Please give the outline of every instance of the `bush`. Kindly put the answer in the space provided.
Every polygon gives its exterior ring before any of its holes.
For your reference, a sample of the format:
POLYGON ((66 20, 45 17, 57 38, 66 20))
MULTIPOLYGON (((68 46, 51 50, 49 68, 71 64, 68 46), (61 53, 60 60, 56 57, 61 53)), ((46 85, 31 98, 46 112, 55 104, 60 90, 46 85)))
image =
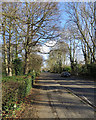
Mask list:
POLYGON ((87 71, 89 75, 89 76, 94 77, 96 78, 96 64, 87 64, 87 71))
POLYGON ((41 72, 40 71, 36 71, 36 76, 39 76, 41 72))
POLYGON ((96 79, 96 64, 86 64, 88 65, 82 65, 80 68, 79 66, 78 72, 79 70, 79 75, 90 77, 95 77, 96 79))
POLYGON ((25 89, 26 93, 25 91, 25 96, 29 93, 32 86, 32 80, 31 76, 28 76, 26 80, 25 78, 25 85, 26 85, 25 89))
POLYGON ((2 109, 3 113, 7 114, 10 113, 12 114, 13 109, 14 111, 14 106, 16 103, 17 100, 18 102, 18 86, 19 86, 18 82, 15 82, 11 80, 8 82, 6 82, 2 83, 2 109))
POLYGON ((15 77, 17 76, 13 76, 11 77, 3 77, 2 82, 2 110, 6 113, 8 113, 11 109, 11 113, 15 108, 14 107, 18 101, 18 103, 21 103, 24 97, 29 93, 32 86, 31 83, 32 85, 32 80, 31 76, 25 76, 27 77, 23 76, 19 76, 15 77))
POLYGON ((81 67, 78 67, 78 71, 79 75, 84 75, 84 76, 88 75, 88 70, 86 65, 82 65, 81 67))
POLYGON ((13 71, 15 71, 15 75, 20 75, 22 72, 22 63, 21 59, 17 58, 19 59, 14 59, 13 62, 13 69, 14 67, 13 71))
POLYGON ((37 75, 36 71, 34 70, 30 71, 29 72, 27 75, 28 76, 32 76, 32 80, 34 80, 37 75))
POLYGON ((69 66, 65 66, 63 69, 63 71, 71 72, 71 67, 69 66))

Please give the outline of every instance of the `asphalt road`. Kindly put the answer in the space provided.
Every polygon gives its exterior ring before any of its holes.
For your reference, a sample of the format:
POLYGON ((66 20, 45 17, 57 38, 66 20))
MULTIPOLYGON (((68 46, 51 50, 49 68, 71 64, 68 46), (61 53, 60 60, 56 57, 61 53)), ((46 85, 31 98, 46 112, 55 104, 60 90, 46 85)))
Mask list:
MULTIPOLYGON (((54 118, 58 119, 63 118, 94 118, 94 109, 87 104, 85 103, 80 99, 70 92, 69 93, 66 89, 67 87, 75 91, 77 95, 78 94, 84 96, 92 102, 94 103, 94 82, 90 81, 86 81, 74 78, 64 78, 60 77, 60 74, 46 73, 42 73, 38 80, 37 81, 34 86, 34 90, 38 91, 37 92, 36 96, 33 101, 33 104, 32 102, 36 115, 35 114, 34 118, 54 118)), ((31 109, 30 110, 32 113, 31 109)))
POLYGON ((96 80, 95 82, 89 79, 83 80, 85 79, 81 79, 77 77, 73 77, 65 78, 67 77, 64 78, 60 77, 60 74, 53 74, 53 80, 55 75, 56 76, 55 81, 62 86, 69 89, 70 90, 71 90, 77 95, 85 99, 91 103, 96 106, 96 101, 95 103, 96 97, 96 80))

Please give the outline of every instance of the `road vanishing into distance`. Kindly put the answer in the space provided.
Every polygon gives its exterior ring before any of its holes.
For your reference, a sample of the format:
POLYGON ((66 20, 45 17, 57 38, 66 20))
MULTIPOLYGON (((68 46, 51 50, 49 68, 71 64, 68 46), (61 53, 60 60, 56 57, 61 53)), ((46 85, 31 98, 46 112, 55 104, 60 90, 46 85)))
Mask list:
POLYGON ((81 79, 73 77, 66 78, 62 77, 60 77, 60 74, 48 73, 41 73, 41 74, 36 81, 34 85, 34 88, 32 88, 32 91, 29 96, 30 100, 29 104, 28 104, 20 117, 27 118, 54 118, 58 119, 65 118, 89 118, 94 119, 95 117, 95 106, 94 99, 96 98, 96 94, 95 85, 94 81, 81 79))

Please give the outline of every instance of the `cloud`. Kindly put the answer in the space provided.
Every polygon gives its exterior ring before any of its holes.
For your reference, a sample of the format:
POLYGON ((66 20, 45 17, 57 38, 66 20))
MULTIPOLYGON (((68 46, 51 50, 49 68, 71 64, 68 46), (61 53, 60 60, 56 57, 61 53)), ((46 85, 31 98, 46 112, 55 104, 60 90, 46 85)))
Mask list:
POLYGON ((43 54, 43 53, 47 53, 50 52, 50 48, 56 44, 56 41, 48 41, 45 45, 42 45, 41 50, 40 51, 42 52, 40 54, 43 55, 43 58, 46 60, 46 59, 48 59, 48 54, 43 54), (49 47, 48 47, 49 46, 49 47), (42 53, 42 54, 41 54, 42 53))
POLYGON ((44 44, 41 48, 41 52, 42 52, 46 53, 50 51, 50 48, 45 45, 44 44))

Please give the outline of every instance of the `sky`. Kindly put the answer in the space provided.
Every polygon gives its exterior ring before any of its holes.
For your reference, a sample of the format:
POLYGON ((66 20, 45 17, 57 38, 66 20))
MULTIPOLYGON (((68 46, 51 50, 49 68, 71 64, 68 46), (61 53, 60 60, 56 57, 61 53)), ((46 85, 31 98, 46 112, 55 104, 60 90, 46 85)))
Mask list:
MULTIPOLYGON (((48 53, 50 50, 52 48, 47 46, 54 46, 56 43, 56 41, 50 41, 48 42, 44 45, 41 47, 41 52, 44 53, 48 53)), ((43 56, 44 60, 48 59, 48 55, 50 54, 40 54, 43 56)))

